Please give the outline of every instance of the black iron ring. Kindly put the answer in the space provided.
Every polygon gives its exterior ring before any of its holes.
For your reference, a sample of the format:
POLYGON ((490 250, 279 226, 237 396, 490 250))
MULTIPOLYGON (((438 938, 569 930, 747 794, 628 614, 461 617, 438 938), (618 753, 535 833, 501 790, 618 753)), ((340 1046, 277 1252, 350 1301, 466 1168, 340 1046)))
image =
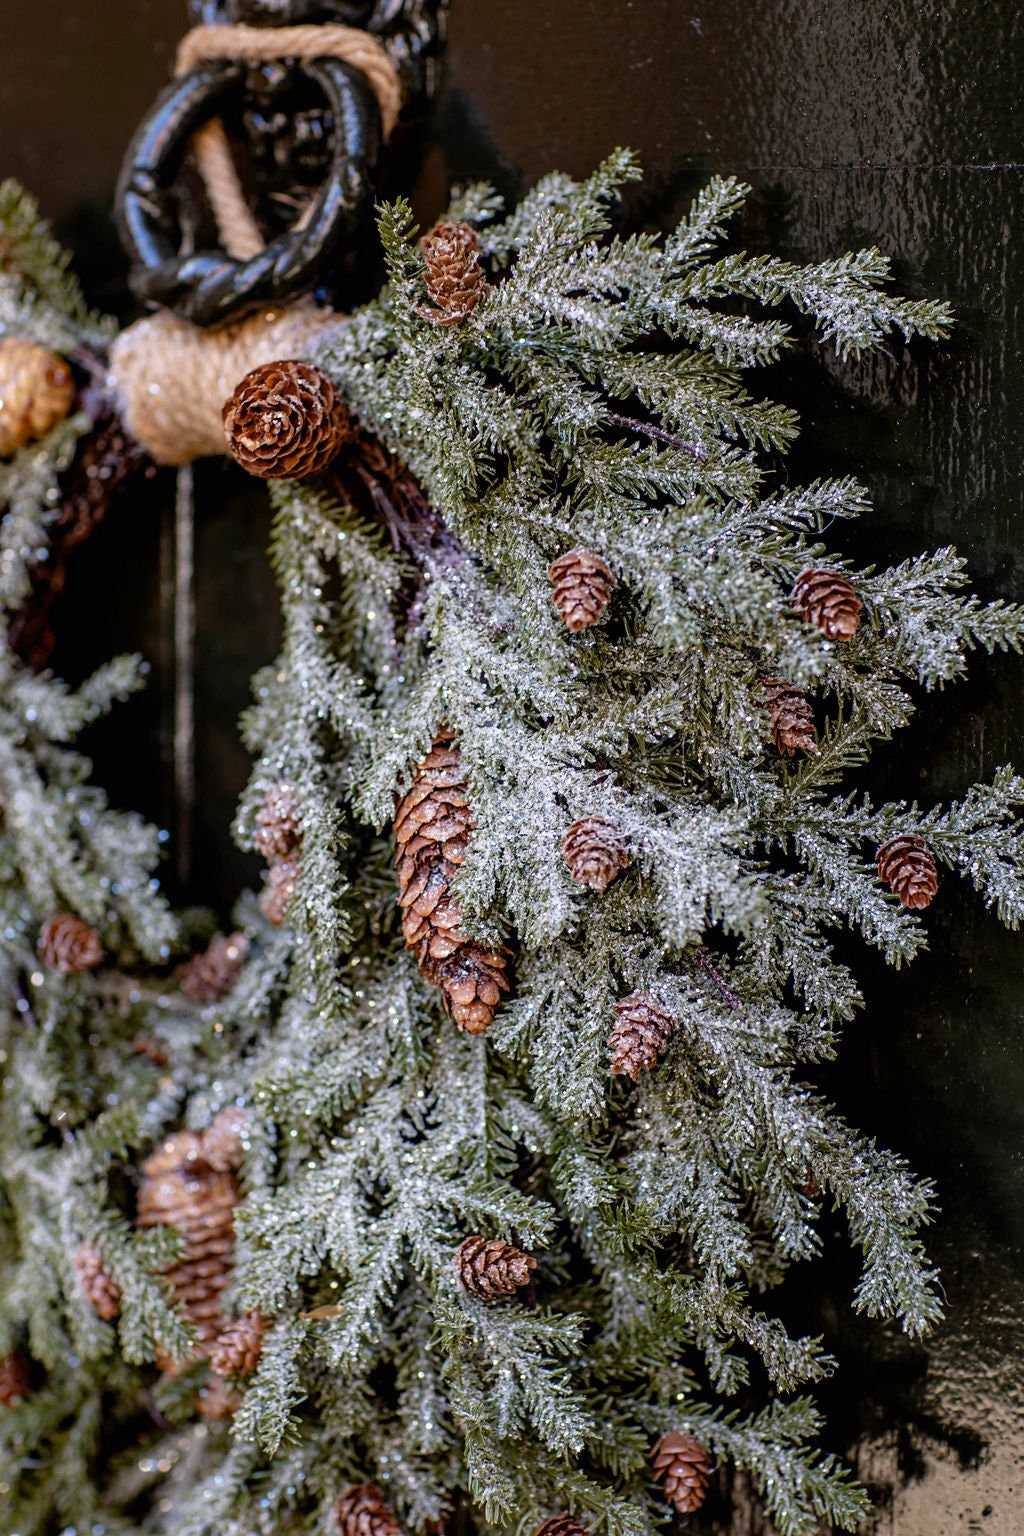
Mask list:
POLYGON ((173 185, 189 140, 200 125, 218 114, 223 101, 244 81, 245 65, 234 61, 197 65, 164 91, 138 129, 128 149, 117 189, 117 214, 123 242, 135 265, 131 285, 142 300, 168 307, 194 324, 209 325, 226 320, 262 303, 279 303, 306 290, 323 270, 327 258, 362 227, 372 200, 371 172, 379 154, 381 135, 380 109, 371 87, 360 71, 339 60, 325 59, 297 65, 322 89, 334 122, 331 165, 306 224, 272 239, 263 250, 249 259, 236 259, 219 250, 180 254, 180 232, 174 210, 173 185))

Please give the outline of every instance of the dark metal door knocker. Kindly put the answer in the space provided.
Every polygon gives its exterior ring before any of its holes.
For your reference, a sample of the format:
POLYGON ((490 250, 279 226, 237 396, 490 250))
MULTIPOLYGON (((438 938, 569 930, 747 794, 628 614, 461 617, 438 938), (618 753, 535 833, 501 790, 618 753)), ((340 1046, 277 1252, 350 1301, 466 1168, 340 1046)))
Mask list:
POLYGON ((416 114, 432 96, 447 0, 382 0, 350 4, 321 0, 192 0, 191 17, 200 28, 235 29, 259 45, 258 57, 208 58, 189 67, 158 98, 129 146, 118 186, 117 205, 122 237, 134 264, 132 286, 143 301, 170 307, 186 319, 203 326, 231 319, 262 303, 278 303, 311 289, 357 239, 370 212, 382 137, 382 112, 378 95, 363 69, 341 57, 318 56, 315 39, 353 27, 377 51, 400 87, 403 121, 416 114), (222 119, 246 163, 241 175, 259 234, 243 254, 232 254, 198 211, 197 187, 188 180, 187 153, 199 129, 222 119), (274 56, 273 31, 293 27, 325 29, 303 39, 303 57, 288 57, 289 38, 282 36, 282 57, 274 56))

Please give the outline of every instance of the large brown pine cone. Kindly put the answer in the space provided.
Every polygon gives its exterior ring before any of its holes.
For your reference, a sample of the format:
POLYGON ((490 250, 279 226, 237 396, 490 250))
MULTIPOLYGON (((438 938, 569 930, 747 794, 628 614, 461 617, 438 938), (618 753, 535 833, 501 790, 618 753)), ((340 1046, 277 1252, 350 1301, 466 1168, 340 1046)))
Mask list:
POLYGON ((98 966, 103 958, 104 951, 98 934, 90 925, 74 914, 65 913, 52 916, 43 926, 38 943, 38 952, 41 962, 46 966, 66 974, 84 973, 98 966))
POLYGON ((394 1511, 387 1503, 381 1490, 372 1482, 346 1488, 335 1503, 334 1516, 340 1536, 402 1536, 402 1528, 394 1511))
POLYGON ((264 886, 258 899, 259 909, 268 922, 277 928, 284 923, 290 903, 294 895, 298 874, 298 861, 294 858, 285 858, 274 862, 267 873, 264 886))
POLYGON ((804 1180, 799 1187, 802 1194, 809 1199, 818 1199, 822 1193, 822 1189, 813 1166, 808 1163, 805 1170, 804 1180))
POLYGON ((426 262, 424 282, 434 306, 419 306, 416 313, 440 325, 451 325, 464 320, 486 293, 488 286, 487 280, 479 265, 481 250, 479 238, 471 226, 461 222, 443 221, 420 241, 426 262))
POLYGON ((29 1361, 19 1352, 15 1352, 0 1358, 0 1406, 12 1407, 25 1400, 30 1395, 31 1387, 29 1361))
POLYGON ((532 1536, 590 1536, 589 1530, 576 1517, 569 1513, 562 1513, 546 1520, 538 1525, 532 1536))
POLYGON ((327 374, 310 364, 293 360, 282 360, 259 366, 244 377, 223 407, 224 428, 230 452, 248 473, 263 478, 287 479, 308 477, 324 469, 354 435, 349 413, 327 374))
POLYGON ((147 1228, 162 1224, 176 1228, 185 1239, 181 1258, 164 1273, 197 1328, 203 1346, 209 1347, 221 1328, 220 1299, 232 1275, 234 1252, 234 1215, 241 1193, 235 1173, 211 1166, 211 1161, 222 1161, 216 1131, 209 1157, 201 1133, 179 1132, 169 1137, 142 1165, 136 1219, 138 1227, 147 1228))
POLYGON ((643 1068, 653 1069, 666 1049, 674 1029, 674 1022, 670 1014, 649 993, 635 992, 615 1003, 616 1022, 611 1033, 609 1044, 612 1052, 612 1074, 629 1076, 634 1082, 643 1068))
POLYGON ((210 1350, 211 1369, 221 1377, 234 1377, 253 1374, 259 1364, 267 1322, 260 1314, 252 1312, 222 1325, 217 1337, 210 1350))
POLYGON ((905 907, 914 910, 928 908, 937 892, 938 878, 936 862, 933 854, 918 837, 908 834, 901 834, 889 840, 877 850, 876 857, 879 878, 890 887, 905 907))
POLYGON ((441 991, 447 1012, 463 1030, 471 1034, 483 1033, 492 1023, 503 991, 509 991, 505 951, 491 949, 468 937, 463 931, 461 913, 451 885, 464 860, 473 825, 458 752, 450 732, 442 729, 398 806, 394 823, 397 848, 397 870, 405 945, 415 953, 421 974, 441 991))
POLYGON ((571 825, 562 842, 562 851, 573 879, 597 892, 604 892, 619 872, 628 867, 630 860, 626 840, 613 822, 603 817, 594 815, 581 818, 571 825))
POLYGON ((222 999, 232 990, 242 971, 249 947, 249 940, 244 932, 238 931, 229 935, 215 934, 205 951, 197 954, 179 968, 179 985, 183 993, 193 1001, 201 1005, 212 1004, 222 999))
POLYGON ((8 458, 25 445, 41 438, 70 413, 75 397, 75 386, 70 367, 63 359, 31 340, 8 335, 0 338, 0 459, 8 458))
POLYGON ((93 1243, 83 1242, 75 1252, 73 1263, 80 1289, 85 1299, 101 1319, 109 1322, 119 1315, 121 1303, 121 1290, 106 1270, 101 1253, 93 1243))
POLYGON ((838 572, 825 569, 809 569, 800 575, 793 589, 792 602, 806 622, 819 628, 829 639, 849 641, 858 630, 863 603, 850 582, 838 572))
POLYGON ((777 676, 761 678, 761 689, 768 715, 773 741, 781 755, 792 756, 799 750, 812 755, 819 755, 813 708, 805 693, 794 685, 777 676))
POLYGON ((656 1482, 663 1482, 666 1497, 679 1513, 686 1514, 696 1512, 704 1504, 712 1466, 711 1459, 706 1449, 695 1437, 680 1431, 673 1431, 661 1436, 652 1453, 654 1464, 653 1476, 656 1482))
POLYGON ((300 839, 297 807, 294 786, 284 781, 268 787, 263 805, 256 815, 257 829, 254 838, 254 849, 270 862, 288 857, 297 849, 300 839))
POLYGON ((613 591, 618 584, 610 568, 599 556, 584 548, 578 546, 554 560, 549 569, 549 576, 554 586, 553 602, 566 627, 573 633, 577 633, 598 623, 609 605, 613 591))
POLYGON ((530 1284, 531 1273, 538 1267, 534 1258, 499 1239, 486 1239, 477 1234, 465 1240, 456 1251, 454 1262, 456 1273, 462 1287, 469 1295, 486 1300, 503 1295, 512 1295, 518 1288, 530 1284))

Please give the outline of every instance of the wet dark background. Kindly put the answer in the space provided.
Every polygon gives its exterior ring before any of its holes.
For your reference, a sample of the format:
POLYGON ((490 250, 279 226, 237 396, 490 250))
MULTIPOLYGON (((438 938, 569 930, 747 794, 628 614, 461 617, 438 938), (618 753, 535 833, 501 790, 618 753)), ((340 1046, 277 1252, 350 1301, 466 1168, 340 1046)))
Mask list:
MULTIPOLYGON (((453 0, 447 87, 437 109, 416 199, 425 220, 439 209, 449 177, 486 175, 513 193, 553 167, 582 175, 619 142, 641 151, 649 178, 636 209, 648 221, 670 220, 703 172, 738 171, 755 185, 745 241, 808 260, 866 241, 892 252, 903 288, 952 299, 961 321, 949 345, 847 367, 823 358, 794 362, 774 383, 802 405, 806 428, 793 473, 856 473, 874 489, 876 509, 856 535, 858 550, 881 562, 947 540, 965 549, 982 593, 1022 599, 1022 272, 1017 252, 1024 210, 1018 97, 1024 18, 1015 1, 723 0, 453 0)), ((922 1348, 853 1319, 845 1302, 852 1279, 838 1234, 827 1270, 791 1287, 793 1322, 837 1339, 843 1371, 827 1393, 831 1443, 851 1456, 880 1499, 874 1530, 887 1536, 1013 1535, 1024 1529, 1024 1078, 1022 937, 1006 934, 969 894, 946 886, 931 918, 932 954, 899 976, 866 964, 871 1008, 852 1028, 830 1087, 852 1118, 904 1152, 940 1186, 942 1210, 929 1240, 948 1294, 949 1322, 922 1348)), ((96 302, 124 304, 123 269, 107 216, 122 146, 162 82, 184 21, 182 0, 49 0, 45 6, 7 7, 0 88, 0 171, 26 181, 70 244, 96 302)), ((192 894, 222 905, 256 872, 225 835, 246 762, 234 725, 254 667, 274 655, 278 619, 264 550, 268 521, 262 495, 223 464, 208 464, 197 473, 198 751, 192 894)), ((143 648, 153 666, 153 687, 93 743, 114 796, 171 825, 169 746, 170 476, 119 511, 80 559, 59 664, 74 673, 117 648, 143 648)), ((887 794, 952 794, 1006 759, 1024 762, 1024 662, 976 663, 969 684, 924 701, 915 728, 880 756, 874 772, 887 794)), ((758 1536, 757 1516, 740 1508, 731 1529, 758 1536)))

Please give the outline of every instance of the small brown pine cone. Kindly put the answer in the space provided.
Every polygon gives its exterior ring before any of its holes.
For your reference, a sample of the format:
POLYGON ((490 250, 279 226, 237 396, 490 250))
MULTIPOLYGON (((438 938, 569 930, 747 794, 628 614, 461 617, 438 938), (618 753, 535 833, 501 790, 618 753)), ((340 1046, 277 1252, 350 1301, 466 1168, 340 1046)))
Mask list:
POLYGON ((150 1036, 139 1034, 134 1039, 132 1043, 133 1051, 146 1058, 159 1068, 164 1068, 170 1064, 170 1056, 166 1049, 150 1036))
POLYGON ((817 1199, 822 1193, 821 1187, 815 1171, 812 1165, 808 1164, 805 1171, 804 1182, 799 1186, 802 1194, 809 1199, 817 1199))
POLYGON ((328 374, 310 364, 292 360, 282 360, 259 366, 244 377, 223 407, 224 428, 230 453, 249 473, 262 478, 285 479, 306 478, 324 469, 354 436, 351 419, 328 374))
POLYGON ((666 1497, 679 1513, 686 1514, 696 1512, 704 1503, 712 1467, 711 1459, 705 1447, 694 1437, 680 1431, 673 1431, 661 1436, 652 1453, 655 1481, 663 1483, 666 1497))
POLYGON ((69 565, 77 548, 92 534, 131 479, 149 463, 144 450, 127 432, 118 416, 105 408, 95 409, 95 400, 89 406, 94 418, 92 430, 78 440, 73 464, 60 475, 60 505, 48 527, 45 558, 36 562, 31 573, 31 592, 10 620, 9 641, 33 671, 44 671, 55 648, 54 616, 67 584, 69 565))
POLYGON ((394 1511, 386 1501, 380 1489, 372 1482, 347 1487, 335 1502, 334 1517, 340 1536, 402 1536, 402 1528, 394 1511))
POLYGON ((549 577, 554 586, 553 603, 566 626, 573 634, 598 624, 609 605, 613 591, 618 584, 610 568, 599 556, 584 548, 574 548, 556 559, 549 568, 549 577))
POLYGON ((481 252, 479 237, 468 224, 446 220, 438 225, 420 241, 426 262, 424 282, 434 306, 419 306, 416 313, 440 325, 450 325, 463 321, 476 306, 487 291, 487 279, 479 264, 481 252))
POLYGON ((515 1290, 530 1283, 531 1272, 538 1268, 534 1258, 499 1239, 488 1240, 477 1234, 465 1240, 456 1251, 454 1265, 461 1286, 470 1295, 486 1301, 498 1296, 514 1294, 515 1290))
POLYGON ((142 1165, 137 1202, 136 1224, 143 1230, 160 1224, 175 1227, 185 1241, 181 1257, 164 1273, 196 1327, 204 1348, 208 1348, 221 1329, 220 1299, 231 1278, 234 1258, 234 1215, 241 1193, 235 1173, 211 1167, 205 1144, 206 1133, 180 1132, 168 1138, 142 1165))
POLYGON ((792 602, 805 621, 821 630, 828 639, 849 641, 858 630, 863 603, 850 582, 838 572, 825 569, 809 569, 800 575, 793 589, 792 602))
POLYGON ((674 1022, 670 1014, 648 993, 634 992, 615 1004, 616 1021, 611 1034, 609 1043, 612 1054, 612 1074, 627 1075, 635 1082, 643 1068, 653 1069, 666 1049, 674 1029, 674 1022))
POLYGON ((260 1314, 252 1312, 224 1324, 210 1350, 210 1361, 212 1370, 222 1377, 235 1377, 252 1374, 259 1364, 267 1322, 260 1314))
POLYGON ((772 738, 780 754, 791 757, 798 750, 814 755, 819 755, 813 709, 806 695, 797 687, 779 677, 762 677, 760 685, 770 723, 772 738))
POLYGON ((43 927, 38 942, 38 952, 41 962, 46 966, 66 974, 82 973, 95 968, 102 961, 104 952, 99 936, 92 927, 74 914, 63 913, 50 918, 43 927))
POLYGON ((178 969, 179 985, 182 992, 194 1002, 204 1006, 219 1001, 231 991, 241 973, 249 948, 249 940, 244 932, 235 932, 230 935, 216 934, 211 940, 206 950, 194 956, 178 969))
POLYGON ((406 945, 416 956, 421 974, 441 991, 448 1014, 468 1034, 482 1034, 492 1023, 503 992, 509 991, 506 950, 492 949, 468 937, 463 930, 461 912, 453 893, 453 881, 464 860, 473 823, 458 750, 449 731, 441 730, 424 762, 418 767, 408 792, 399 800, 394 821, 402 927, 406 945))
POLYGON ((936 862, 933 854, 918 837, 903 833, 889 840, 876 851, 878 878, 888 885, 904 906, 912 910, 922 910, 930 905, 938 889, 938 878, 936 862))
POLYGON ((243 1165, 246 1147, 246 1139, 252 1123, 252 1113, 250 1109, 234 1105, 228 1105, 217 1113, 200 1137, 201 1157, 208 1167, 218 1173, 238 1171, 243 1165))
POLYGON ((121 1290, 106 1270, 101 1253, 93 1243, 83 1242, 76 1251, 73 1262, 80 1290, 86 1300, 101 1319, 109 1322, 119 1315, 121 1303, 121 1290))
POLYGON ((241 1404, 241 1399, 234 1393, 229 1390, 226 1383, 220 1375, 212 1372, 195 1398, 195 1408, 200 1416, 213 1422, 224 1421, 233 1417, 241 1404))
POLYGON ((0 1406, 12 1407, 27 1399, 31 1392, 30 1370, 28 1361, 19 1351, 0 1358, 0 1406))
POLYGON ((590 1536, 589 1530, 574 1516, 568 1513, 562 1513, 546 1520, 538 1525, 532 1536, 590 1536))
POLYGON ((578 883, 598 892, 604 892, 620 871, 628 867, 631 862, 625 839, 614 823, 604 817, 593 815, 574 821, 562 841, 562 851, 573 879, 578 883))
POLYGON ((287 858, 299 847, 300 835, 294 787, 290 784, 282 782, 271 786, 266 791, 264 804, 256 815, 257 829, 254 838, 255 849, 269 862, 287 858))
POLYGON ((103 519, 112 501, 134 475, 149 464, 145 450, 128 432, 117 413, 99 417, 90 433, 81 440, 73 463, 62 482, 62 506, 57 526, 68 544, 77 544, 103 519))
POLYGON ((8 458, 25 445, 41 438, 70 413, 75 397, 75 386, 70 367, 63 359, 33 341, 13 336, 0 337, 0 459, 8 458))
POLYGON ((298 874, 298 861, 293 858, 279 860, 272 864, 267 874, 264 886, 258 900, 259 909, 265 918, 275 927, 279 927, 284 923, 290 903, 294 895, 298 874))

